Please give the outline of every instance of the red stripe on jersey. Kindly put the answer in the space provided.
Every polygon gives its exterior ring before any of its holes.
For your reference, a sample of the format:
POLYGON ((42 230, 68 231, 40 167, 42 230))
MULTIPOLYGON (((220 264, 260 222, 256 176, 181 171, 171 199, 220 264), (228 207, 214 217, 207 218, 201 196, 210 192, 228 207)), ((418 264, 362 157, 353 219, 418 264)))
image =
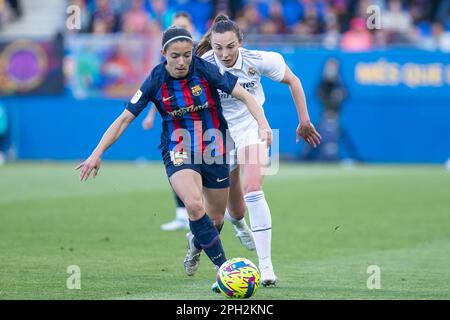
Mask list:
POLYGON ((213 98, 211 92, 208 82, 203 79, 200 79, 201 83, 205 90, 205 92, 207 99, 208 104, 210 107, 212 119, 214 127, 217 131, 219 131, 217 135, 216 136, 216 141, 218 148, 218 154, 221 155, 225 153, 223 141, 221 134, 222 134, 220 130, 220 121, 218 115, 217 109, 213 98))
MULTIPOLYGON (((163 83, 162 88, 161 86, 162 100, 164 105, 166 109, 169 113, 173 112, 173 110, 171 106, 171 100, 175 98, 176 97, 169 97, 169 92, 168 90, 167 83, 163 83)), ((174 126, 174 132, 178 132, 176 131, 181 128, 179 121, 175 116, 171 116, 173 120, 174 126)), ((176 148, 176 152, 182 152, 183 150, 182 145, 179 140, 183 140, 181 136, 179 136, 177 142, 176 148)))
MULTIPOLYGON (((194 125, 194 129, 197 142, 197 143, 201 144, 201 151, 202 155, 205 149, 205 143, 203 139, 203 134, 202 121, 197 111, 193 111, 189 113, 192 119, 194 125)), ((189 87, 186 79, 180 81, 181 86, 186 105, 186 107, 193 106, 194 106, 194 102, 192 97, 190 88, 189 87)))

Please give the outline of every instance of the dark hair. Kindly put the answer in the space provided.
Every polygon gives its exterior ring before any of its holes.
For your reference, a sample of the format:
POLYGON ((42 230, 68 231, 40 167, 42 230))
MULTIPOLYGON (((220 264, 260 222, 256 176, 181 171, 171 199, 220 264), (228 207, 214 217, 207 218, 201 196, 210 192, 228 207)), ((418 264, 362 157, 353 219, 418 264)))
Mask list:
POLYGON ((184 11, 180 11, 176 13, 173 18, 183 17, 187 19, 188 19, 191 24, 193 23, 192 17, 188 12, 184 11))
POLYGON ((167 46, 171 43, 173 42, 180 41, 189 41, 193 43, 192 34, 191 36, 190 32, 183 28, 180 28, 176 26, 173 26, 164 31, 162 39, 162 47, 163 51, 165 51, 167 46))
POLYGON ((239 42, 243 42, 243 35, 237 23, 229 18, 226 14, 219 14, 214 20, 213 24, 207 32, 200 41, 196 49, 196 55, 201 56, 208 51, 212 49, 211 42, 211 37, 212 33, 224 33, 228 31, 233 31, 236 35, 239 42))

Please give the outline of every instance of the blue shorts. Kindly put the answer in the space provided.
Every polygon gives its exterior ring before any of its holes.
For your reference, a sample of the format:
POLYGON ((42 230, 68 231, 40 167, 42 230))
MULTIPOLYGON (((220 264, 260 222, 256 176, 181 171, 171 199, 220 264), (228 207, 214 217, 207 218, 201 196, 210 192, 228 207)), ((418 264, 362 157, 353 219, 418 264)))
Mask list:
POLYGON ((215 189, 228 188, 230 185, 230 165, 224 160, 217 163, 207 163, 203 160, 199 161, 202 163, 194 163, 194 160, 188 161, 180 155, 174 156, 174 152, 162 151, 162 156, 167 175, 169 178, 176 172, 186 169, 190 169, 199 173, 202 178, 202 185, 207 188, 215 189))

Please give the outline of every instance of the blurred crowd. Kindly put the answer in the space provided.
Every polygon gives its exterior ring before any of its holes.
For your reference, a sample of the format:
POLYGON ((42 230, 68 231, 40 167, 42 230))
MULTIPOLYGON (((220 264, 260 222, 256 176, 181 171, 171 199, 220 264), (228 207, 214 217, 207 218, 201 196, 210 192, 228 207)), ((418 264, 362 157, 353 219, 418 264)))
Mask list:
POLYGON ((118 32, 133 33, 148 33, 156 35, 169 26, 176 11, 186 11, 191 15, 198 37, 206 31, 215 15, 224 12, 237 21, 246 35, 290 35, 301 41, 319 42, 331 49, 340 46, 344 49, 358 51, 386 46, 392 44, 416 44, 430 49, 441 48, 450 50, 450 0, 277 0, 236 0, 232 1, 210 0, 72 0, 72 4, 80 6, 84 15, 82 31, 101 34, 118 32), (367 10, 376 5, 376 10, 367 10))
MULTIPOLYGON (((450 0, 68 0, 68 5, 75 5, 81 8, 82 32, 100 34, 118 33, 147 34, 157 36, 170 25, 176 12, 185 11, 189 13, 196 30, 197 39, 207 30, 213 18, 219 13, 225 13, 238 22, 247 38, 256 35, 269 37, 275 35, 279 39, 279 34, 301 41, 313 43, 319 42, 326 47, 333 48, 340 46, 345 49, 356 51, 381 47, 394 44, 415 44, 428 49, 439 49, 450 50, 450 0)), ((0 24, 5 7, 18 8, 14 16, 20 16, 19 0, 0 0, 0 24)))

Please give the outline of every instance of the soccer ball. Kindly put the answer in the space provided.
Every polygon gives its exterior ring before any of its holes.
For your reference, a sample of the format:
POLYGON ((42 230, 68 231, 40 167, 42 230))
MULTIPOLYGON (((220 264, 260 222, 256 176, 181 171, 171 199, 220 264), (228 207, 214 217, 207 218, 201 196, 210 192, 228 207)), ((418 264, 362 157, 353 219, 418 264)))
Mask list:
POLYGON ((260 284, 260 274, 258 268, 250 260, 243 258, 234 258, 226 261, 219 269, 217 275, 217 281, 220 291, 225 297, 232 298, 249 298, 254 295, 260 284))

